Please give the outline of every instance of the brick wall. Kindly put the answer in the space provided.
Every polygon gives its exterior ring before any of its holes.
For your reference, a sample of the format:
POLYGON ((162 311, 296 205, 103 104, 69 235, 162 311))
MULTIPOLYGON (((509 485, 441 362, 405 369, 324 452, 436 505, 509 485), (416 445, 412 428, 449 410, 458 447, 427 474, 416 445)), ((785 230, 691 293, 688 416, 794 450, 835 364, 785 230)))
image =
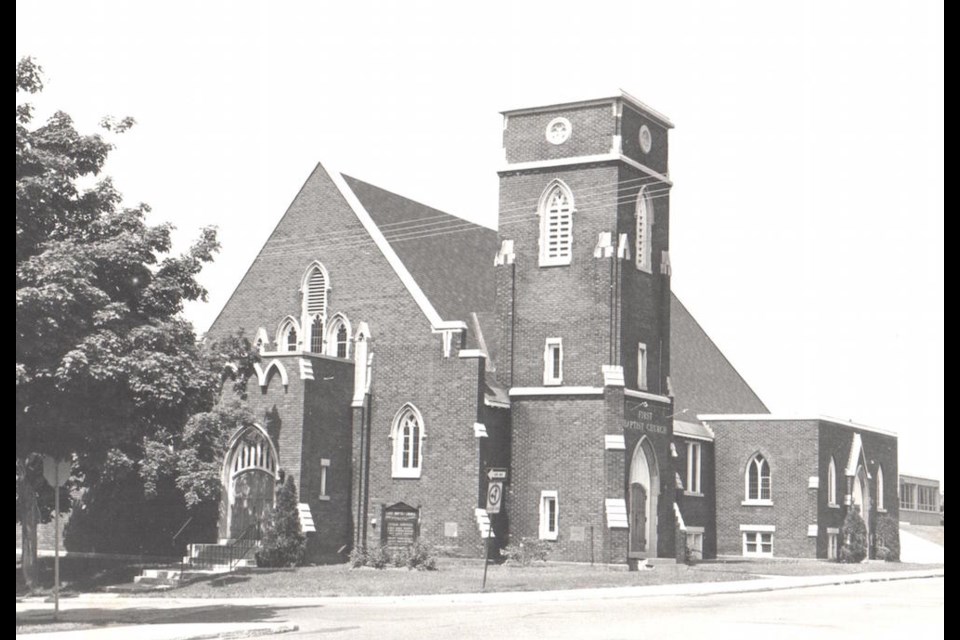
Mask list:
MULTIPOLYGON (((817 557, 827 557, 827 528, 841 528, 848 509, 846 497, 852 481, 845 473, 855 432, 861 435, 863 456, 857 464, 862 464, 865 458, 867 471, 870 476, 867 480, 869 499, 866 513, 861 513, 867 523, 871 537, 876 530, 878 516, 888 514, 898 522, 900 518, 897 478, 898 468, 897 437, 826 421, 819 421, 819 445, 818 468, 820 490, 817 499, 819 522, 817 542, 817 557), (828 481, 828 470, 831 456, 835 459, 837 471, 837 506, 829 506, 828 481), (878 469, 883 466, 883 511, 878 511, 877 493, 878 489, 878 469)), ((873 540, 869 557, 873 557, 873 540)))
POLYGON ((501 238, 513 239, 516 257, 513 278, 507 281, 508 266, 496 269, 503 274, 500 290, 513 286, 513 353, 501 348, 500 360, 512 358, 513 368, 512 386, 543 386, 544 346, 546 338, 559 337, 563 339, 563 385, 603 385, 601 365, 610 364, 610 314, 613 301, 610 296, 610 259, 596 259, 593 254, 600 231, 615 231, 616 203, 612 194, 596 195, 596 188, 615 184, 619 174, 615 166, 592 166, 559 171, 504 175, 501 180, 500 199, 501 212, 515 208, 522 202, 529 218, 515 219, 519 212, 507 213, 515 220, 501 226, 501 238), (543 191, 554 178, 562 179, 572 191, 576 210, 573 216, 572 262, 569 266, 539 267, 539 243, 540 221, 537 210, 537 203, 543 191))
POLYGON ((603 437, 605 430, 603 419, 604 400, 602 396, 586 397, 555 397, 514 398, 512 405, 512 478, 506 499, 511 539, 515 541, 523 537, 537 538, 539 534, 539 507, 542 490, 558 491, 559 534, 550 554, 551 559, 589 561, 591 552, 589 536, 592 526, 595 537, 594 552, 598 560, 605 557, 599 545, 599 538, 604 530, 604 454, 603 437), (584 540, 571 541, 571 527, 584 527, 584 540))
MULTIPOLYGON (((441 335, 432 333, 430 323, 374 243, 344 242, 344 238, 367 238, 364 229, 322 167, 318 166, 303 186, 210 330, 210 336, 220 336, 242 327, 250 337, 262 326, 273 340, 280 321, 288 315, 300 318, 300 283, 310 262, 318 259, 329 272, 328 317, 342 312, 356 329, 360 321, 368 322, 371 333, 369 350, 373 355, 371 394, 364 418, 370 426, 369 513, 363 516, 362 527, 367 528, 381 505, 401 501, 421 508, 421 533, 424 540, 468 547, 479 540, 473 514, 477 498, 478 450, 472 426, 476 419, 478 362, 443 356, 441 335), (392 479, 390 431, 396 414, 407 402, 416 406, 424 418, 423 473, 420 479, 392 479), (453 541, 443 538, 443 522, 458 522, 459 537, 453 541)), ((291 382, 285 396, 271 397, 281 413, 280 464, 301 477, 301 461, 320 458, 320 451, 296 450, 304 441, 299 432, 303 423, 289 420, 287 415, 297 415, 294 407, 284 407, 302 394, 298 370, 288 366, 291 382)), ((327 480, 337 487, 350 481, 352 468, 332 466, 327 480)), ((359 433, 353 433, 351 466, 359 468, 359 433)), ((352 519, 357 519, 355 502, 350 499, 352 519)), ((311 440, 310 448, 328 446, 311 440)), ((313 482, 313 470, 303 476, 313 482)), ((294 356, 279 356, 294 362, 294 356)), ((378 539, 378 530, 370 538, 378 539)))
POLYGON ((507 161, 513 163, 610 153, 617 124, 611 100, 610 103, 521 114, 508 114, 505 118, 503 140, 507 161), (546 127, 556 117, 565 117, 571 124, 570 136, 566 142, 558 145, 548 142, 546 138, 546 127))
POLYGON ((668 129, 637 110, 625 102, 623 104, 619 130, 621 137, 621 146, 623 154, 640 163, 662 174, 668 174, 668 129), (644 153, 640 145, 639 136, 640 129, 643 124, 647 126, 651 134, 652 144, 649 153, 644 153))
POLYGON ((675 436, 674 441, 678 456, 674 461, 676 468, 685 484, 685 491, 677 491, 677 502, 686 525, 704 528, 703 541, 703 558, 712 558, 716 556, 716 494, 714 446, 712 442, 708 442, 675 436), (691 495, 687 486, 687 472, 688 442, 699 443, 701 448, 701 495, 691 495))
POLYGON ((742 555, 742 539, 740 525, 775 525, 773 554, 782 557, 814 557, 816 553, 816 538, 807 535, 808 525, 817 523, 816 490, 809 490, 809 477, 818 475, 818 429, 816 420, 757 420, 753 421, 712 421, 708 423, 715 433, 716 477, 717 553, 721 555, 742 555), (761 453, 770 465, 772 506, 744 506, 744 476, 748 462, 757 451, 761 453))

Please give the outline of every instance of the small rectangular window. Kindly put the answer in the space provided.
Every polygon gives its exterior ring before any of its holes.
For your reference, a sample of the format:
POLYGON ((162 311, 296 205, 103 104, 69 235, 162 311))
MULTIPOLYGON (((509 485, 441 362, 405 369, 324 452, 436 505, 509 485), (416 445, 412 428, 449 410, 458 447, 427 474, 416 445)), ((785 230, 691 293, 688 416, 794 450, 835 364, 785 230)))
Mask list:
POLYGON ((320 494, 319 496, 321 500, 325 500, 329 499, 329 495, 327 489, 328 470, 330 465, 330 460, 323 458, 320 462, 321 466, 320 471, 320 494))
POLYGON ((638 343, 638 350, 637 363, 638 367, 637 380, 638 389, 643 390, 647 390, 647 346, 643 343, 638 343))
POLYGON ((831 560, 835 560, 838 558, 839 550, 839 534, 836 532, 828 532, 827 539, 827 557, 831 560))
POLYGON ((691 493, 701 494, 701 443, 688 442, 687 445, 687 477, 686 490, 691 493))
POLYGON ((687 547, 692 558, 698 560, 703 558, 703 532, 701 528, 689 527, 686 536, 686 541, 687 547))
POLYGON ((557 491, 542 491, 540 501, 540 518, 539 535, 540 539, 557 540, 559 528, 558 525, 558 496, 557 491))
POLYGON ((558 385, 562 384, 563 372, 563 363, 562 338, 548 338, 545 345, 544 360, 544 385, 558 385))
POLYGON ((773 532, 751 531, 743 531, 743 554, 746 556, 773 556, 773 532))

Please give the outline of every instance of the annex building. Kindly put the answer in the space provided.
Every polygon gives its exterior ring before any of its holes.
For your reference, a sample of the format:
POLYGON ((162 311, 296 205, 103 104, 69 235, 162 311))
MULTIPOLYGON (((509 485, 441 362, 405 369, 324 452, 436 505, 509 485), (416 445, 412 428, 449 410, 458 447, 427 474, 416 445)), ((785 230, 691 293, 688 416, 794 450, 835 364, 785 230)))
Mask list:
POLYGON ((876 428, 820 417, 802 418, 773 416, 671 290, 669 119, 623 92, 608 97, 504 112, 498 231, 489 230, 336 171, 326 163, 315 167, 209 331, 212 338, 244 330, 260 347, 262 361, 248 388, 249 403, 262 422, 234 435, 224 462, 220 538, 235 538, 255 524, 271 506, 279 470, 296 478, 304 521, 313 521, 307 548, 311 559, 334 557, 355 545, 429 543, 455 554, 478 556, 489 530, 499 545, 529 537, 550 542, 553 559, 623 563, 650 557, 673 557, 681 544, 702 557, 725 555, 833 558, 846 510, 859 508, 871 530, 883 513, 898 519, 897 438, 876 428))

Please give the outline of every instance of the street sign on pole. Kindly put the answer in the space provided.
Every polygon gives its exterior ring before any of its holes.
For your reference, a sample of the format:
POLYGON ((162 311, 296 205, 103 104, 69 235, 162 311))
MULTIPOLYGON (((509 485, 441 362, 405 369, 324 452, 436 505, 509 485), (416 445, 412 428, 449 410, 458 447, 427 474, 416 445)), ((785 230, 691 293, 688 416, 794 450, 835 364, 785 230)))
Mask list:
POLYGON ((489 514, 496 514, 500 513, 503 495, 503 483, 499 480, 493 480, 488 483, 486 510, 489 514))
POLYGON ((43 476, 50 486, 54 488, 55 500, 54 512, 55 522, 55 550, 54 573, 54 620, 58 619, 59 609, 59 561, 60 539, 60 493, 59 488, 64 485, 69 477, 71 469, 71 464, 69 460, 58 460, 51 456, 45 456, 43 462, 43 476))
POLYGON ((488 480, 506 480, 508 472, 506 468, 489 468, 487 474, 488 480))

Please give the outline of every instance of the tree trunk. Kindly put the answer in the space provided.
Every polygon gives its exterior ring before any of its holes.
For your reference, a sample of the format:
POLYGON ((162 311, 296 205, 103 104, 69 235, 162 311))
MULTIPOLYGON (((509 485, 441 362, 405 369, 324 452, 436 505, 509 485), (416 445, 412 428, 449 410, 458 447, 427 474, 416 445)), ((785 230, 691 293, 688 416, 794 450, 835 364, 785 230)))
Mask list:
POLYGON ((39 585, 37 560, 39 511, 36 490, 28 475, 25 461, 17 459, 18 476, 17 481, 17 493, 19 509, 18 515, 21 523, 22 572, 27 590, 33 592, 39 585))

